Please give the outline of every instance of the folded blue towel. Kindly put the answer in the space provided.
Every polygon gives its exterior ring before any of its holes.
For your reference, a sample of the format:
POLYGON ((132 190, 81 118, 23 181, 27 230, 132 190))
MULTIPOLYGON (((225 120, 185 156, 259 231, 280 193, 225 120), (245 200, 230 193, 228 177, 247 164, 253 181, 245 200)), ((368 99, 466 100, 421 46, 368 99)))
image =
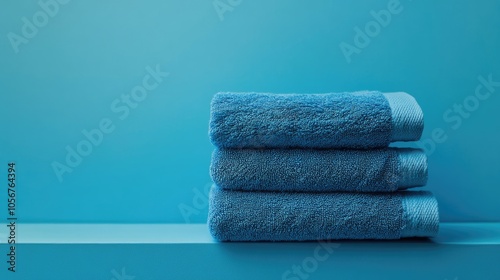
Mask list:
POLYGON ((390 142, 401 141, 414 141, 420 138, 423 128, 423 114, 415 99, 406 93, 385 93, 365 91, 361 92, 318 94, 280 94, 258 93, 218 93, 212 98, 209 134, 212 142, 215 146, 223 148, 258 148, 262 147, 273 148, 293 147, 312 148, 364 148, 387 147, 390 142))
POLYGON ((439 223, 437 203, 431 193, 418 191, 405 191, 390 193, 352 193, 344 192, 330 193, 250 192, 225 190, 213 185, 210 194, 208 224, 212 236, 219 241, 294 241, 340 239, 397 239, 407 237, 431 237, 437 235, 439 223))
POLYGON ((215 184, 222 188, 227 189, 251 191, 293 191, 316 192, 344 191, 361 192, 390 192, 425 185, 427 178, 427 162, 425 154, 422 150, 406 148, 387 148, 383 149, 363 150, 301 149, 218 149, 214 150, 210 169, 212 178, 215 184))

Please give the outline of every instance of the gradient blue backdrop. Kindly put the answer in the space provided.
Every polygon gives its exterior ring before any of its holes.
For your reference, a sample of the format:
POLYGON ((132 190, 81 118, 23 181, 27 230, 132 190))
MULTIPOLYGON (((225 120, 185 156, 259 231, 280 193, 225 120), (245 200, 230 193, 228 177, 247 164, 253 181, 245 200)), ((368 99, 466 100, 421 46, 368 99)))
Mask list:
MULTIPOLYGON (((212 147, 208 139, 209 101, 216 91, 249 91, 314 93, 371 89, 386 91, 407 91, 417 98, 425 114, 425 130, 422 139, 432 139, 433 129, 443 129, 447 138, 433 149, 428 145, 430 179, 426 189, 433 191, 438 198, 442 221, 500 221, 499 197, 500 193, 500 125, 498 114, 500 103, 500 86, 454 129, 457 121, 447 122, 442 115, 472 95, 479 84, 478 75, 500 81, 500 1, 417 1, 401 0, 401 12, 392 16, 391 22, 373 37, 367 46, 352 56, 349 64, 338 45, 342 42, 354 44, 355 26, 362 28, 374 18, 369 12, 387 8, 388 1, 243 1, 219 17, 212 1, 69 1, 25 44, 21 44, 17 54, 8 38, 9 31, 21 35, 24 16, 31 21, 34 14, 42 9, 36 1, 1 1, 0 6, 0 130, 0 180, 6 177, 7 162, 16 161, 18 180, 18 218, 25 222, 205 222, 207 210, 204 189, 210 181, 208 169, 212 147), (64 174, 60 183, 51 165, 55 160, 64 164, 67 144, 74 148, 84 137, 81 131, 97 128, 103 118, 110 118, 116 127, 72 172, 64 174), (142 83, 147 66, 156 67, 171 74, 123 120, 109 108, 113 101, 142 83)), ((0 211, 6 208, 6 191, 0 191, 0 211)))

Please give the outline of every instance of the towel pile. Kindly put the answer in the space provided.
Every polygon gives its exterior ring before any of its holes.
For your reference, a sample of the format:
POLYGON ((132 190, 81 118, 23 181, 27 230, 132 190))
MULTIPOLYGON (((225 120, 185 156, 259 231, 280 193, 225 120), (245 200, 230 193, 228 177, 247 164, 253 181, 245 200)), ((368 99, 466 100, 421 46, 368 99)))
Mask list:
POLYGON ((210 192, 208 224, 212 236, 219 241, 294 241, 336 239, 396 239, 408 237, 431 237, 437 234, 439 224, 437 203, 431 192, 406 190, 425 185, 427 181, 427 157, 421 149, 388 147, 391 142, 402 141, 416 141, 421 137, 423 126, 423 113, 413 97, 404 92, 388 93, 365 91, 345 93, 311 94, 228 93, 218 93, 213 97, 209 132, 212 143, 216 146, 212 156, 210 171, 214 184, 210 192))

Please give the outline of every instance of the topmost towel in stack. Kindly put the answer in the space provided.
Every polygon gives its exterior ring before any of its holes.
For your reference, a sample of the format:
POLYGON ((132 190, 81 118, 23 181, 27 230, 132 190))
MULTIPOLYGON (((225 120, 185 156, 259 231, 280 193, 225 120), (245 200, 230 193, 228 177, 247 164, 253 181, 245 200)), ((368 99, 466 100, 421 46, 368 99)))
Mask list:
POLYGON ((288 148, 292 147, 305 148, 356 148, 361 149, 387 147, 391 142, 402 141, 415 141, 420 138, 423 130, 423 114, 418 104, 413 97, 406 93, 401 92, 391 93, 384 93, 372 91, 362 91, 349 93, 311 94, 279 94, 257 93, 219 93, 214 96, 211 106, 210 135, 211 140, 214 145, 221 148, 288 148))
POLYGON ((423 114, 415 99, 406 93, 385 93, 364 91, 349 93, 310 94, 226 93, 215 94, 211 106, 210 137, 216 148, 212 156, 211 175, 215 183, 210 194, 209 217, 208 222, 211 233, 217 239, 223 241, 233 241, 341 239, 395 239, 405 237, 427 237, 436 235, 438 227, 437 202, 430 192, 403 190, 424 185, 427 180, 427 161, 423 150, 406 148, 388 148, 389 142, 419 140, 423 129, 423 114))

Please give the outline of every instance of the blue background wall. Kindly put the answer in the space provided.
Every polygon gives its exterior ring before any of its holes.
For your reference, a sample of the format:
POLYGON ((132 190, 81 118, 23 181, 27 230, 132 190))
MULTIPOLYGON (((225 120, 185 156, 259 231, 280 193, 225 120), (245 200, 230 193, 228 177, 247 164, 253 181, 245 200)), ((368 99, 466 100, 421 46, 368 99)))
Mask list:
MULTIPOLYGON (((358 51, 346 57, 339 46, 343 42, 356 48, 355 29, 375 28, 371 11, 385 10, 392 1, 215 1, 218 9, 231 8, 218 14, 213 1, 72 1, 60 5, 44 26, 43 9, 36 1, 3 1, 0 5, 0 107, 0 178, 6 178, 7 162, 16 161, 18 180, 18 218, 25 222, 205 222, 207 213, 205 190, 210 181, 208 169, 212 147, 207 137, 210 99, 216 91, 252 91, 313 93, 370 89, 385 91, 407 91, 416 97, 424 111, 426 126, 420 145, 428 151, 430 178, 427 188, 437 195, 442 221, 500 221, 500 209, 498 205, 500 174, 500 125, 498 114, 500 103, 500 86, 481 89, 482 101, 473 96, 482 76, 500 82, 500 1, 416 1, 402 0, 386 26, 371 30, 370 42, 358 42, 358 51), (81 130, 95 130, 104 118, 114 127, 70 172, 64 173, 59 180, 53 167, 54 162, 65 164, 68 144, 74 150, 85 137, 81 130), (127 116, 113 111, 112 104, 124 106, 121 95, 128 95, 148 74, 146 67, 157 68, 169 73, 127 116), (25 30, 30 38, 23 35, 23 17, 40 25, 37 31, 25 30), (23 43, 11 43, 13 33, 24 38, 23 43), (453 105, 465 103, 465 111, 461 115, 453 105)), ((6 208, 6 191, 0 191, 1 209, 6 208)))

